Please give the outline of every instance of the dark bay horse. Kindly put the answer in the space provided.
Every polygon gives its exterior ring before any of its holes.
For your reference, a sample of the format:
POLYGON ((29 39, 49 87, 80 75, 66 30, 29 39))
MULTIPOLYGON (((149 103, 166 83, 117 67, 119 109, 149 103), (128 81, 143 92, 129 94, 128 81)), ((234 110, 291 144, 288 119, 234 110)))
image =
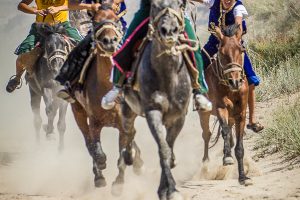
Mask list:
MULTIPOLYGON (((243 137, 245 125, 248 94, 248 85, 247 80, 244 74, 243 65, 243 53, 245 50, 241 44, 242 31, 238 25, 235 24, 228 27, 222 32, 217 26, 215 34, 220 41, 218 53, 216 59, 205 71, 205 75, 209 90, 209 97, 213 105, 213 109, 212 114, 216 115, 219 121, 221 129, 221 133, 224 140, 224 147, 223 151, 224 155, 223 160, 223 165, 231 165, 235 163, 231 155, 231 149, 234 145, 232 133, 232 129, 235 124, 236 145, 235 148, 235 153, 238 163, 239 180, 240 184, 248 185, 252 184, 251 179, 245 176, 243 161, 244 154, 243 141, 243 137)), ((203 161, 207 161, 209 159, 208 154, 208 147, 211 135, 209 127, 209 119, 212 112, 203 112, 199 111, 201 126, 203 130, 203 136, 205 147, 203 161)))
POLYGON ((28 81, 31 99, 31 106, 34 116, 34 124, 37 136, 38 138, 42 123, 42 119, 40 115, 40 106, 41 98, 43 97, 45 103, 48 122, 44 128, 48 137, 53 132, 54 128, 53 122, 58 110, 59 110, 59 117, 57 125, 60 137, 59 144, 59 149, 62 150, 64 145, 63 137, 66 129, 66 124, 65 119, 67 108, 67 103, 56 97, 56 92, 62 87, 53 79, 58 73, 71 49, 74 45, 72 41, 65 36, 66 34, 65 29, 62 24, 50 25, 42 23, 37 25, 37 30, 42 39, 42 48, 43 56, 39 58, 34 67, 34 74, 26 74, 26 80, 28 81))
POLYGON ((134 170, 138 174, 143 164, 143 162, 140 157, 140 150, 132 140, 135 134, 134 130, 131 132, 126 134, 122 125, 122 114, 120 104, 116 105, 112 110, 104 110, 101 106, 101 99, 113 86, 109 79, 113 65, 111 56, 116 50, 121 38, 120 32, 122 28, 117 24, 118 18, 108 6, 103 4, 93 17, 94 31, 95 45, 96 47, 94 51, 95 56, 89 65, 87 72, 85 76, 85 81, 81 90, 75 90, 75 103, 71 104, 73 113, 76 121, 84 137, 88 151, 93 160, 94 183, 96 187, 103 187, 107 184, 102 172, 106 167, 106 156, 102 148, 101 141, 101 130, 105 127, 113 127, 119 129, 119 151, 120 155, 118 162, 119 173, 113 184, 112 191, 113 195, 119 195, 122 190, 122 186, 124 182, 124 174, 126 166, 122 164, 133 164, 134 170), (132 146, 135 151, 131 151, 132 146))
POLYGON ((175 158, 173 150, 175 141, 183 126, 188 108, 191 92, 191 82, 186 64, 183 57, 182 52, 177 51, 180 46, 179 39, 184 30, 184 22, 182 8, 183 4, 183 0, 153 0, 151 3, 151 10, 148 37, 150 41, 146 46, 141 56, 139 65, 136 73, 137 77, 136 80, 140 90, 135 92, 132 88, 125 88, 124 93, 126 103, 123 104, 124 115, 123 122, 126 132, 130 132, 133 127, 134 121, 137 115, 145 116, 151 132, 158 146, 161 169, 161 176, 158 194, 160 200, 174 200, 183 199, 182 195, 176 189, 176 184, 171 171, 171 168, 175 167, 175 158))

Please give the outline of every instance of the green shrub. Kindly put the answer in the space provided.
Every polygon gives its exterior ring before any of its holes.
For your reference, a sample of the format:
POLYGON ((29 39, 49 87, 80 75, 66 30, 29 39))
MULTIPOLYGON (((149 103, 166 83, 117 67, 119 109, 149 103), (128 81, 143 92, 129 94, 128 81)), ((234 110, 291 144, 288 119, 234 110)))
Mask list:
POLYGON ((298 97, 294 104, 288 107, 283 107, 278 110, 274 113, 274 118, 272 127, 267 129, 262 133, 260 138, 258 138, 257 143, 255 147, 257 149, 261 149, 263 153, 267 153, 282 152, 287 159, 292 159, 300 156, 300 128, 299 124, 300 114, 300 98, 298 97))

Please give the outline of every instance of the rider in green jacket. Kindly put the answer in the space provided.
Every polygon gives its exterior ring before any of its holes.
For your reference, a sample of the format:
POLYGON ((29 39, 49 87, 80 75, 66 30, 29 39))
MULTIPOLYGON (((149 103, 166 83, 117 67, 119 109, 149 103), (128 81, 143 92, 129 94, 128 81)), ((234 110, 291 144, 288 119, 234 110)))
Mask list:
MULTIPOLYGON (((208 90, 204 77, 203 68, 203 63, 200 46, 199 46, 198 50, 194 52, 195 62, 197 69, 193 71, 197 74, 190 75, 194 77, 198 75, 198 79, 192 83, 194 97, 195 101, 195 105, 199 108, 203 110, 209 111, 212 109, 212 105, 210 101, 204 96, 208 90)), ((114 85, 113 89, 108 92, 102 99, 102 107, 106 109, 111 109, 115 104, 115 100, 119 93, 124 82, 122 78, 122 72, 126 71, 125 69, 121 69, 115 66, 113 72, 113 79, 114 85)), ((139 10, 135 13, 134 17, 128 29, 124 38, 124 41, 129 38, 140 24, 150 16, 150 6, 151 8, 150 0, 141 0, 140 6, 139 10)), ((185 17, 185 31, 188 36, 188 38, 193 40, 197 40, 197 38, 190 21, 186 14, 185 17)), ((122 54, 121 50, 118 54, 122 54)))

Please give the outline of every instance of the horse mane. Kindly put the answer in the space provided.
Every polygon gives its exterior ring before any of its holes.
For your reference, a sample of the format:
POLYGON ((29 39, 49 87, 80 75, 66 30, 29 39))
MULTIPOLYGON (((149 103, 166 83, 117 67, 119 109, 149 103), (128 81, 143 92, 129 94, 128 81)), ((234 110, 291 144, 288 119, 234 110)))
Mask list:
POLYGON ((235 24, 228 26, 223 29, 222 31, 225 36, 230 37, 234 36, 240 28, 240 25, 238 24, 235 24))
POLYGON ((37 23, 37 31, 41 36, 46 37, 52 34, 57 33, 64 35, 66 35, 66 30, 62 23, 58 23, 58 24, 51 25, 44 23, 37 23))

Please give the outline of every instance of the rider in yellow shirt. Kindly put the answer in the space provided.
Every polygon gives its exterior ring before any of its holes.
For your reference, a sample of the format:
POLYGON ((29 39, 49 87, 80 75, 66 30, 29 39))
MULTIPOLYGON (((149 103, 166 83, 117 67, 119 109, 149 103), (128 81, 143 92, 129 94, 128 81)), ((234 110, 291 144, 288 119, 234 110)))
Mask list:
POLYGON ((77 9, 84 9, 93 10, 100 5, 98 4, 94 4, 74 3, 70 4, 68 0, 35 0, 36 7, 29 6, 34 0, 22 0, 18 5, 18 10, 28 14, 32 14, 36 15, 36 20, 31 26, 30 32, 26 38, 19 46, 14 53, 19 56, 16 61, 16 74, 14 78, 9 80, 6 89, 9 93, 13 92, 20 84, 20 79, 26 68, 32 66, 26 66, 22 60, 28 59, 28 55, 34 51, 32 51, 40 40, 40 37, 36 29, 36 23, 47 23, 51 24, 62 23, 62 24, 66 30, 67 36, 68 36, 78 42, 82 39, 82 38, 78 31, 70 25, 68 17, 68 9, 76 10, 77 9))

